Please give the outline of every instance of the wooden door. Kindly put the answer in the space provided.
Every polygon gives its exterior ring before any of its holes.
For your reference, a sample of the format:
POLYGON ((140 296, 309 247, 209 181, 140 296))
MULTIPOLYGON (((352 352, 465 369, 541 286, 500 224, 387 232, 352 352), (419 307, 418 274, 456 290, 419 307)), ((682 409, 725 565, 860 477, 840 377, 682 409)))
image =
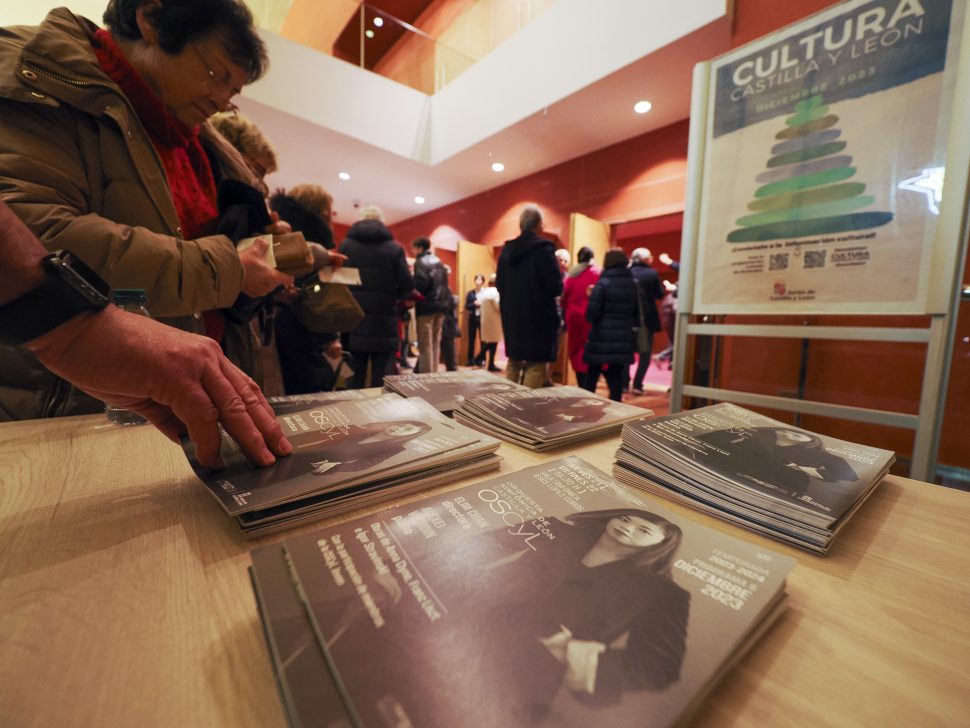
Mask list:
POLYGON ((496 261, 491 247, 461 239, 458 243, 455 271, 458 288, 459 304, 459 320, 461 332, 461 340, 456 343, 458 363, 462 364, 466 361, 468 341, 467 335, 468 325, 468 318, 465 308, 465 299, 467 292, 474 289, 474 279, 477 274, 482 274, 487 281, 489 276, 496 271, 496 261))

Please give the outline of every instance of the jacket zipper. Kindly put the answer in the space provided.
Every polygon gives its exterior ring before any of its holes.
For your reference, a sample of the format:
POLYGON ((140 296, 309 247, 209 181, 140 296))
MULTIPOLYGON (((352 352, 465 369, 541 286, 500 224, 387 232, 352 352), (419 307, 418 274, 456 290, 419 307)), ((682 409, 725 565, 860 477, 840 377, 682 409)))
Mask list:
POLYGON ((23 61, 23 67, 37 73, 45 76, 51 79, 77 87, 84 87, 91 86, 96 84, 92 82, 76 80, 62 75, 35 64, 29 61, 23 61))

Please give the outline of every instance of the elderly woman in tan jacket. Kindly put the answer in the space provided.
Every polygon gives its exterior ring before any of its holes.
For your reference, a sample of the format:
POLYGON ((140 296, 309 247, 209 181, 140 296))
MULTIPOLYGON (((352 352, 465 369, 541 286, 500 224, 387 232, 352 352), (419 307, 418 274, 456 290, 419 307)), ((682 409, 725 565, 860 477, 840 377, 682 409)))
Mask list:
MULTIPOLYGON (((230 239, 214 234, 217 222, 216 183, 231 177, 255 186, 257 180, 238 153, 205 122, 212 113, 231 107, 231 98, 264 72, 268 60, 249 13, 241 0, 111 0, 104 15, 105 30, 63 8, 52 11, 40 26, 0 29, 0 195, 49 250, 70 249, 115 288, 145 288, 151 313, 164 322, 190 331, 203 332, 202 312, 231 306, 241 292, 256 298, 291 280, 265 264, 262 245, 238 254, 230 239)), ((72 414, 97 410, 99 403, 76 394, 65 382, 45 373, 25 350, 0 350, 0 420, 72 414)))

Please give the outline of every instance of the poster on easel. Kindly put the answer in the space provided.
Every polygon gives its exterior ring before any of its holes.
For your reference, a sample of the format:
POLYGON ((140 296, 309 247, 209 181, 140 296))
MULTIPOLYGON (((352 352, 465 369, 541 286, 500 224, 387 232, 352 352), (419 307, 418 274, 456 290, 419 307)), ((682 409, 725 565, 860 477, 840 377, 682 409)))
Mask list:
POLYGON ((837 5, 711 62, 698 233, 694 313, 928 313, 933 259, 964 16, 964 0, 855 0, 837 5))

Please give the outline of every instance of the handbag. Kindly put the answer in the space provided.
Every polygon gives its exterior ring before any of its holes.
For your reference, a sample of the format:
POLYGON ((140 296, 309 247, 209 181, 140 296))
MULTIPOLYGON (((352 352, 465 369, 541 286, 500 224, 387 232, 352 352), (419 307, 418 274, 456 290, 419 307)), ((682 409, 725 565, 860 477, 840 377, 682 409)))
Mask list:
POLYGON ((298 301, 294 305, 294 312, 304 328, 313 333, 343 333, 351 331, 357 327, 365 316, 364 311, 345 284, 321 282, 315 275, 302 284, 298 301))
POLYGON ((647 328, 644 319, 643 302, 638 285, 637 297, 639 316, 639 328, 637 332, 637 353, 644 354, 651 350, 650 332, 647 328))

